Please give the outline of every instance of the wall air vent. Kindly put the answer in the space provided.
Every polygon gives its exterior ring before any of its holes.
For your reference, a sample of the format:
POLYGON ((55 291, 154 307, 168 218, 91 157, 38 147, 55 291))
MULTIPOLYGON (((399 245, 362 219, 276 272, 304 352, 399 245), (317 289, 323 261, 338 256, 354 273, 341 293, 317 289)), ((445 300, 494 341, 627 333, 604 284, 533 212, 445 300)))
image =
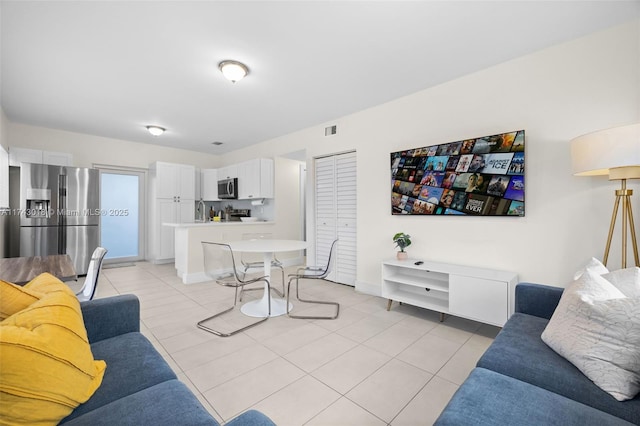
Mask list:
POLYGON ((331 136, 336 134, 337 132, 337 125, 332 125, 334 126, 329 126, 325 128, 325 136, 331 136))

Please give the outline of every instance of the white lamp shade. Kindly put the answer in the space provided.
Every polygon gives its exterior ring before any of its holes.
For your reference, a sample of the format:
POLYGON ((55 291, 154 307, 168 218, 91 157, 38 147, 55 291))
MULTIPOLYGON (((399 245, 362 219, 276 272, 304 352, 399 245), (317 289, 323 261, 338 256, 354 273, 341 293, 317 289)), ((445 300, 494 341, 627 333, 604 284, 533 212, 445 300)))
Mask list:
POLYGON ((574 175, 579 176, 610 175, 611 178, 619 178, 620 168, 632 168, 631 170, 640 170, 640 123, 598 131, 580 136, 571 140, 572 171, 574 175), (618 169, 618 173, 614 170, 609 169, 618 169))

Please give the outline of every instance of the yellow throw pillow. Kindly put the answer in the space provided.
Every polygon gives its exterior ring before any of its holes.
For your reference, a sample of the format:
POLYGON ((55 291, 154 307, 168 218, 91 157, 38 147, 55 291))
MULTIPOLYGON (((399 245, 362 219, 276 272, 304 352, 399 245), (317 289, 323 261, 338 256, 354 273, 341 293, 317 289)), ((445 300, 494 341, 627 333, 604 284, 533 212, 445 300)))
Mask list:
POLYGON ((42 294, 36 292, 25 288, 21 286, 10 283, 6 281, 0 280, 0 321, 4 320, 15 313, 20 311, 26 308, 33 303, 39 300, 42 294))
POLYGON ((49 292, 25 309, 0 322, 0 424, 52 425, 57 423, 72 412, 80 404, 87 401, 101 384, 106 366, 105 361, 95 361, 89 345, 78 300, 70 289, 56 278, 50 276, 41 278, 40 284, 45 282, 49 292))
POLYGON ((45 294, 51 291, 61 291, 68 290, 72 295, 73 293, 68 286, 54 276, 48 273, 42 273, 33 279, 28 283, 24 285, 24 288, 30 291, 34 291, 43 294, 45 294))

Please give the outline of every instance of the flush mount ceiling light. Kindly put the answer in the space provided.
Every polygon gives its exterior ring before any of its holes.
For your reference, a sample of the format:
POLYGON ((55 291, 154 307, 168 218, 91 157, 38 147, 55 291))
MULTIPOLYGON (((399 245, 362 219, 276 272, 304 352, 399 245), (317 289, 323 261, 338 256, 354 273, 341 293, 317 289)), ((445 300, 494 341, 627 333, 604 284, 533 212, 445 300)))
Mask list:
POLYGON ((154 136, 158 136, 162 135, 165 131, 166 129, 163 128, 158 126, 148 125, 150 126, 146 126, 146 128, 149 132, 151 134, 154 136))
POLYGON ((246 65, 242 63, 236 61, 230 60, 226 60, 219 63, 219 68, 225 78, 226 78, 233 83, 237 82, 243 78, 247 75, 249 71, 246 65))

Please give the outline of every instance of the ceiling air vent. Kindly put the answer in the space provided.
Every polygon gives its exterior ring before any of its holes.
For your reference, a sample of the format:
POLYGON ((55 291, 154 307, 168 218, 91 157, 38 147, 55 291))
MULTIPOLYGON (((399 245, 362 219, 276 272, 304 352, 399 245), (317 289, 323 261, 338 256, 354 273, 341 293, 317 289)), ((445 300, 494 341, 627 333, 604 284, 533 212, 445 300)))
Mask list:
POLYGON ((332 125, 334 126, 329 126, 325 128, 325 136, 331 136, 336 134, 337 132, 337 125, 332 125))

